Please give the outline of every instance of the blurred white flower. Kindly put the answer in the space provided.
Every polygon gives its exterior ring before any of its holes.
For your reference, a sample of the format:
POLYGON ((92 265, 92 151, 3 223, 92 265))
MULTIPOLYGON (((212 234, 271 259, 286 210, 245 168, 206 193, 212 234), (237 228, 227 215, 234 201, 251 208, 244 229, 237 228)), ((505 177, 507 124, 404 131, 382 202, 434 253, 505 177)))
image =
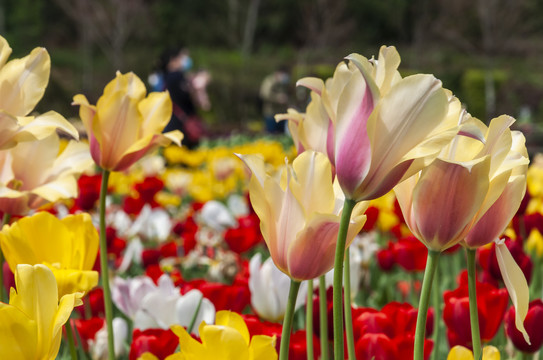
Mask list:
POLYGON ((233 194, 228 197, 227 201, 227 205, 229 209, 236 218, 238 218, 246 216, 249 214, 249 207, 247 203, 247 201, 245 197, 238 194, 233 194))
POLYGON ((127 233, 128 237, 139 235, 144 238, 150 240, 156 240, 160 242, 165 242, 170 235, 173 226, 171 217, 168 212, 160 208, 152 209, 150 205, 146 204, 142 209, 137 218, 135 219, 127 233))
MULTIPOLYGON (((374 232, 368 233, 361 233, 356 236, 349 248, 350 271, 351 298, 354 299, 359 290, 363 278, 366 274, 368 265, 374 255, 379 248, 379 246, 376 241, 374 232)), ((325 274, 326 286, 327 288, 333 285, 334 269, 325 274)), ((314 282, 317 287, 319 282, 314 282)))
POLYGON ((118 276, 114 278, 111 285, 112 299, 116 306, 128 317, 133 320, 135 317, 136 313, 142 306, 142 301, 145 295, 157 289, 157 287, 149 277, 144 275, 131 278, 124 279, 118 276))
POLYGON ((218 231, 222 231, 228 228, 238 227, 237 221, 231 211, 222 203, 218 201, 212 200, 207 202, 206 202, 200 211, 199 220, 205 225, 213 229, 218 231))
MULTIPOLYGON (((95 338, 88 340, 89 352, 93 360, 108 360, 108 347, 107 326, 104 321, 104 326, 95 334, 95 338)), ((112 325, 114 334, 114 348, 115 358, 118 358, 126 354, 126 349, 125 342, 127 341, 128 333, 128 326, 125 320, 118 317, 113 319, 112 325)))
POLYGON ((187 327, 193 322, 194 325, 191 333, 198 334, 198 325, 203 321, 209 324, 214 323, 215 315, 215 307, 208 299, 204 298, 202 293, 198 290, 192 290, 181 296, 179 288, 175 287, 170 277, 165 274, 159 278, 158 285, 155 289, 148 291, 141 301, 141 306, 136 312, 134 318, 134 327, 143 330, 151 328, 158 328, 167 329, 175 324, 187 327))
MULTIPOLYGON (((262 263, 261 258, 261 254, 258 253, 251 258, 249 266, 250 272, 249 283, 249 287, 251 294, 251 304, 256 313, 262 318, 269 321, 277 322, 283 319, 286 309, 290 284, 290 278, 276 267, 271 258, 269 258, 262 263)), ((307 295, 307 289, 306 282, 303 282, 300 287, 297 298, 295 308, 296 309, 305 304, 307 295)))

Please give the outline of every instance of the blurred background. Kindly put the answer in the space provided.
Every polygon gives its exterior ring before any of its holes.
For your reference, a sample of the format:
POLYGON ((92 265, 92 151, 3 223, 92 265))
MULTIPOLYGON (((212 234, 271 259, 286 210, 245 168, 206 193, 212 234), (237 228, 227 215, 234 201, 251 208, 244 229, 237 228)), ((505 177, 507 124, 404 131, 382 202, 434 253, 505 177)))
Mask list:
POLYGON ((543 3, 538 0, 389 0, 204 0, 0 0, 0 31, 13 49, 13 57, 25 56, 36 46, 46 46, 52 58, 51 82, 37 111, 56 110, 68 118, 77 117, 77 109, 70 106, 73 94, 84 93, 93 104, 118 69, 122 72, 133 71, 146 82, 158 65, 160 55, 166 48, 183 46, 190 51, 193 71, 205 70, 209 76, 207 91, 210 107, 198 109, 211 133, 218 136, 234 133, 258 133, 263 131, 262 100, 259 95, 262 80, 280 66, 288 67, 293 96, 288 105, 302 109, 307 102, 307 94, 293 88, 297 78, 310 75, 325 78, 331 76, 336 65, 346 55, 356 52, 368 57, 377 56, 381 45, 396 45, 402 57, 401 71, 404 76, 416 72, 433 73, 462 100, 471 114, 487 122, 494 116, 505 113, 517 118, 516 126, 525 132, 531 152, 537 151, 543 142, 539 129, 543 124, 543 3))

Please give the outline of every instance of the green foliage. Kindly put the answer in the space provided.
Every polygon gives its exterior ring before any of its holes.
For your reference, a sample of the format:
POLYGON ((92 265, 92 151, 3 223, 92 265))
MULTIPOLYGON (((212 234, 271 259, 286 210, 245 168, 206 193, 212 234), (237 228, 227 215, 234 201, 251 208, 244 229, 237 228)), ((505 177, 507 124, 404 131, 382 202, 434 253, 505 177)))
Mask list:
POLYGON ((486 94, 485 83, 487 81, 491 81, 497 93, 507 79, 507 75, 504 71, 498 70, 494 70, 489 73, 487 71, 480 69, 469 69, 464 72, 461 82, 462 90, 462 95, 461 99, 466 103, 468 111, 474 116, 484 121, 488 121, 487 116, 486 102, 485 98, 486 94), (485 79, 490 73, 491 79, 485 79))

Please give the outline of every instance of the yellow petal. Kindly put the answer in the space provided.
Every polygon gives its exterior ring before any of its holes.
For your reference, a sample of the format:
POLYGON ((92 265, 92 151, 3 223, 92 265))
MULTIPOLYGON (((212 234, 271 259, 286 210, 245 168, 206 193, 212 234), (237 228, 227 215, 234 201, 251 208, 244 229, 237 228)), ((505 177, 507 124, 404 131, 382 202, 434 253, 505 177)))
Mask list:
POLYGON ((249 360, 277 360, 278 356, 275 346, 276 339, 274 335, 273 337, 262 335, 257 335, 252 337, 250 346, 249 351, 249 360))
POLYGON ((146 352, 139 356, 137 360, 159 360, 156 356, 149 352, 146 352))
POLYGON ((474 359, 473 354, 470 350, 462 346, 458 345, 452 348, 449 353, 447 357, 447 360, 472 360, 474 359))
POLYGON ((248 346, 250 342, 250 335, 247 327, 242 317, 238 314, 234 312, 228 311, 220 311, 216 313, 216 317, 215 324, 220 326, 224 326, 232 328, 239 332, 245 341, 248 346))
POLYGON ((496 243, 496 255, 500 271, 514 307, 516 315, 515 320, 516 327, 523 335, 525 341, 530 344, 529 336, 525 329, 523 324, 529 308, 529 290, 527 282, 522 271, 510 253, 503 240, 498 240, 496 243))
POLYGON ((35 48, 29 55, 23 58, 11 60, 0 69, 0 108, 16 116, 24 116, 31 112, 43 96, 49 80, 50 66, 50 56, 44 48, 35 48))
POLYGON ((66 295, 80 292, 82 293, 86 293, 97 286, 99 275, 97 271, 88 271, 73 269, 59 269, 46 263, 52 271, 56 279, 58 288, 58 293, 59 297, 66 295))
POLYGON ((485 346, 483 349, 483 360, 500 360, 500 355, 499 351, 496 347, 492 346, 485 346))
POLYGON ((148 97, 144 99, 138 104, 138 108, 143 118, 143 122, 141 130, 142 134, 154 134, 161 133, 170 120, 172 113, 172 102, 168 92, 151 92, 148 97))
POLYGON ((12 52, 12 50, 7 41, 4 37, 0 36, 0 68, 4 66, 12 52))
POLYGON ((119 91, 125 93, 129 97, 134 99, 138 101, 144 98, 146 93, 146 88, 144 83, 132 72, 127 73, 123 74, 117 71, 115 79, 109 82, 104 89, 103 95, 106 97, 113 96, 114 93, 119 91))
POLYGON ((2 335, 0 338, 0 359, 16 359, 29 360, 38 358, 37 350, 36 346, 38 342, 38 334, 36 322, 28 317, 18 308, 6 304, 0 303, 0 332, 2 335))

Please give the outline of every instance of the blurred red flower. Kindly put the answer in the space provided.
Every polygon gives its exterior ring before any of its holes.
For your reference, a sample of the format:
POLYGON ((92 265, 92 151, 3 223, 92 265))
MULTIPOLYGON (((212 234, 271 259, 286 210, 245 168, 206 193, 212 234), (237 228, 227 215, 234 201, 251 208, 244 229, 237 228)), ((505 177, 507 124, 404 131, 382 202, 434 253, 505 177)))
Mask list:
POLYGON ((542 329, 543 319, 543 303, 540 298, 530 302, 528 312, 524 322, 524 326, 530 338, 531 345, 526 343, 521 333, 516 329, 515 322, 515 310, 513 306, 511 306, 505 316, 505 328, 508 338, 510 338, 515 347, 521 351, 527 353, 534 353, 538 351, 543 344, 543 333, 542 329))

